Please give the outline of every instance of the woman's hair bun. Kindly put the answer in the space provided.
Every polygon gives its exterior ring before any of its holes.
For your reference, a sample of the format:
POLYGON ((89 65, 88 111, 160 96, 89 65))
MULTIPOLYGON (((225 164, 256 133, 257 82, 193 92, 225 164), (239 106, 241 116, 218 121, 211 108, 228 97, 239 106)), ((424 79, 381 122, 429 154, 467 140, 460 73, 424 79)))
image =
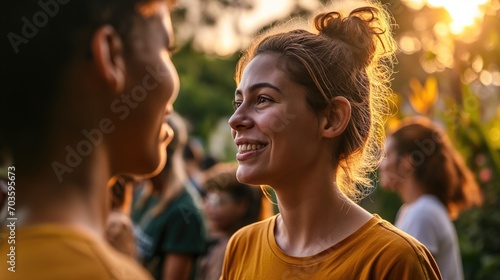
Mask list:
POLYGON ((390 35, 390 26, 382 27, 383 21, 378 18, 385 15, 377 7, 366 6, 353 9, 346 18, 340 11, 331 11, 318 14, 314 19, 314 26, 320 35, 328 36, 329 38, 339 40, 349 45, 352 52, 353 58, 360 67, 366 67, 371 64, 374 58, 387 52, 392 53, 392 50, 388 50, 384 42, 384 36, 390 35))

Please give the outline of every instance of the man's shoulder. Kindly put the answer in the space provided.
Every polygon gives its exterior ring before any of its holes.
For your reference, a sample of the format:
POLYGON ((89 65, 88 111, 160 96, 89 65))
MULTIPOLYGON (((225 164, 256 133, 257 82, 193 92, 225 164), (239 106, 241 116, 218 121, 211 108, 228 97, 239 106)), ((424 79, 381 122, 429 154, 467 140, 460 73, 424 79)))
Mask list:
MULTIPOLYGON (((55 226, 45 226, 41 227, 18 230, 18 238, 14 247, 15 255, 15 264, 19 264, 16 269, 16 273, 8 276, 17 276, 9 279, 49 279, 54 278, 63 279, 104 279, 126 274, 132 276, 150 279, 148 273, 132 259, 118 252, 104 241, 91 234, 70 228, 55 226)), ((0 246, 0 252, 12 249, 8 247, 0 246)))

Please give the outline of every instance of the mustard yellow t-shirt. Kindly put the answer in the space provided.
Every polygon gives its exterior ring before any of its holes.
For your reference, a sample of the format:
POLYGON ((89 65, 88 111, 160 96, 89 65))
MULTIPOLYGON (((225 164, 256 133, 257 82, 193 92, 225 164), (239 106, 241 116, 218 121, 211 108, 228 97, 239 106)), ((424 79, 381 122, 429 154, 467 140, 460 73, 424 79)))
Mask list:
POLYGON ((425 279, 441 279, 437 266, 429 251, 420 243, 375 214, 368 222, 347 238, 333 246, 315 255, 306 257, 295 257, 285 254, 277 245, 274 238, 275 216, 263 221, 246 227, 235 233, 229 242, 226 253, 221 280, 237 280, 279 279, 288 280, 311 279, 372 279, 393 279, 397 280, 408 279, 416 280, 425 279))
POLYGON ((63 226, 46 225, 23 228, 17 228, 13 234, 7 227, 7 231, 3 230, 0 239, 0 279, 19 280, 43 279, 52 280, 97 280, 112 279, 135 280, 152 279, 150 274, 131 258, 124 255, 115 250, 102 239, 89 233, 63 226), (16 244, 9 244, 9 237, 12 233, 16 244))

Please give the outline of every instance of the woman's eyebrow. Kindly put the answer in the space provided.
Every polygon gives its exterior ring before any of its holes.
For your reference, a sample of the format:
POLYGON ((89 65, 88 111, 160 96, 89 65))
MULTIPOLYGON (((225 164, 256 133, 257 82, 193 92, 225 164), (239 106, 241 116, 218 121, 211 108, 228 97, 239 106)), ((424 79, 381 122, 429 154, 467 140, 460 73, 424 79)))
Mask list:
MULTIPOLYGON (((282 93, 282 91, 277 87, 269 83, 264 82, 262 83, 258 83, 251 86, 250 85, 249 92, 253 92, 261 88, 270 88, 280 93, 282 93)), ((242 91, 239 89, 237 89, 235 93, 235 95, 240 94, 242 94, 242 91)))

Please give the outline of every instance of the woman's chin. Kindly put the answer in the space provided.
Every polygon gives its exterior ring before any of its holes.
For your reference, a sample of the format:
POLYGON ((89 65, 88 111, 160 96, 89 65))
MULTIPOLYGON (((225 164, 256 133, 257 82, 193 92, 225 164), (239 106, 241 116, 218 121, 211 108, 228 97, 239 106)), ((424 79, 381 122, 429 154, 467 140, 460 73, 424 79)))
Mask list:
POLYGON ((236 177, 238 181, 243 184, 252 185, 260 185, 257 181, 254 175, 253 177, 252 174, 243 172, 240 172, 238 169, 236 177))

